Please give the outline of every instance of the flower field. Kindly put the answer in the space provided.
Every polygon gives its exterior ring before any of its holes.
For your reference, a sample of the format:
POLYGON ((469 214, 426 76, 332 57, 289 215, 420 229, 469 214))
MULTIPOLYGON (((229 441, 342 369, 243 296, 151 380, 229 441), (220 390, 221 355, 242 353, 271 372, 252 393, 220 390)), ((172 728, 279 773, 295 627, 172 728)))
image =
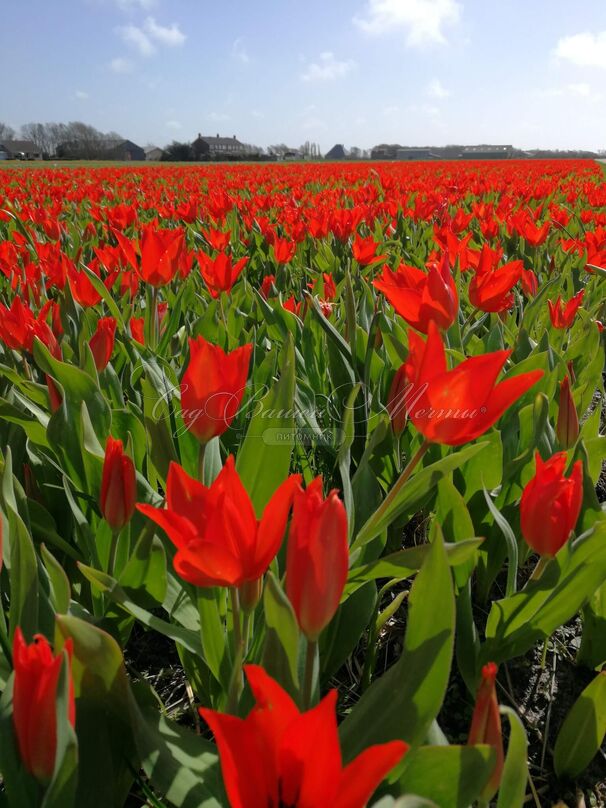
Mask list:
POLYGON ((606 804, 606 512, 604 393, 606 291, 606 181, 597 163, 541 161, 7 168, 0 177, 0 806, 236 808, 460 808, 606 804))

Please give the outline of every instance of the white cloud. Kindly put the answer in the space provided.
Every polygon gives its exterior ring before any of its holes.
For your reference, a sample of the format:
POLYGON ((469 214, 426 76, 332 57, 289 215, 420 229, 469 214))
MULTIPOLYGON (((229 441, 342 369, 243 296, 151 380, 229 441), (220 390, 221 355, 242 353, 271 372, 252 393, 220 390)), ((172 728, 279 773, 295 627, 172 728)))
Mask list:
POLYGON ((86 100, 89 98, 89 94, 86 92, 82 90, 77 90, 75 93, 75 98, 79 100, 86 100))
POLYGON ((601 94, 596 92, 587 82, 579 82, 577 83, 568 83, 560 87, 553 87, 545 89, 541 89, 537 90, 537 94, 542 97, 549 98, 561 97, 565 96, 574 97, 595 101, 601 99, 601 94))
POLYGON ((117 32, 124 42, 132 47, 136 50, 143 56, 149 56, 155 53, 156 48, 146 33, 140 28, 134 25, 130 24, 125 26, 120 26, 117 30, 117 32))
POLYGON ((169 129, 174 130, 178 130, 182 129, 182 125, 179 121, 175 120, 170 120, 166 122, 166 128, 169 129))
POLYGON ((446 40, 443 29, 447 26, 457 23, 460 18, 462 6, 457 0, 368 0, 364 16, 354 16, 354 23, 361 29, 369 34, 380 35, 390 32, 397 27, 406 30, 406 44, 411 47, 422 47, 429 44, 444 44, 446 40))
POLYGON ((596 67, 606 69, 606 31, 596 32, 586 32, 564 37, 559 40, 555 49, 555 55, 561 59, 583 67, 596 67))
POLYGON ((250 61, 250 57, 244 45, 244 41, 242 37, 238 37, 233 43, 232 48, 232 56, 237 60, 247 65, 250 61))
POLYGON ((327 51, 320 54, 319 61, 310 63, 301 75, 302 81, 329 81, 345 77, 357 66, 353 60, 349 60, 341 61, 337 60, 332 52, 327 51))
POLYGON ((133 64, 130 60, 121 57, 117 57, 112 59, 109 65, 111 71, 120 74, 128 73, 132 72, 133 68, 133 64))
POLYGON ((181 31, 179 25, 173 22, 170 26, 163 26, 157 23, 154 17, 146 17, 144 25, 145 31, 150 38, 164 45, 171 47, 177 47, 183 45, 186 39, 186 35, 181 31))
POLYGON ((439 79, 435 78, 429 84, 427 89, 427 93, 429 97, 437 99, 445 99, 451 95, 450 91, 444 87, 439 79))

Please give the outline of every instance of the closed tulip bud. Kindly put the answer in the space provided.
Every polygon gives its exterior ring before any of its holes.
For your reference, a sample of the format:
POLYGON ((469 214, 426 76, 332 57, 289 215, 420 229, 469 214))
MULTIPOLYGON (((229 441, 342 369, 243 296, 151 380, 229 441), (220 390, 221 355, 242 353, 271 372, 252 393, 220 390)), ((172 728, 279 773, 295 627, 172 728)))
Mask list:
POLYGON ((111 317, 99 318, 96 331, 90 339, 89 344, 94 360, 97 371, 101 372, 108 364, 112 354, 114 346, 116 323, 115 319, 111 317))
MULTIPOLYGON (((13 645, 14 684, 13 689, 13 724, 21 760, 26 770, 40 781, 46 784, 51 778, 54 770, 57 747, 57 726, 56 703, 57 691, 64 654, 53 655, 46 638, 41 635, 36 635, 32 644, 28 646, 19 627, 16 628, 13 645)), ((75 706, 73 686, 71 675, 71 640, 65 643, 68 661, 69 693, 67 708, 67 719, 75 727, 75 706)))
POLYGON ((130 521, 135 508, 136 492, 136 476, 134 464, 131 458, 124 453, 122 441, 113 439, 110 435, 107 441, 102 476, 100 505, 103 516, 114 532, 120 530, 130 521))
POLYGON ((488 801, 495 793, 500 783, 504 764, 504 755, 499 708, 496 693, 496 678, 498 670, 496 663, 489 663, 482 668, 482 679, 477 693, 468 740, 468 745, 486 744, 494 748, 496 755, 495 766, 488 782, 484 787, 482 795, 483 800, 488 801))
POLYGON ((347 518, 344 506, 334 489, 324 500, 322 493, 322 479, 318 476, 305 490, 299 489, 295 496, 288 542, 286 568, 286 592, 293 606, 299 626, 309 640, 315 641, 337 611, 348 574, 349 555, 347 533, 347 518))
POLYGON ((569 376, 566 375, 560 385, 559 407, 556 433, 560 444, 562 448, 567 449, 574 445, 579 435, 579 422, 577 412, 571 392, 569 376))
POLYGON ((536 474, 525 487, 520 502, 520 517, 521 531, 525 540, 532 549, 542 556, 550 557, 555 555, 567 541, 576 524, 581 508, 583 493, 583 469, 581 461, 575 462, 570 477, 563 476, 567 461, 565 452, 557 453, 544 463, 537 451, 536 456, 536 474))
POLYGON ((190 359, 181 383, 181 396, 182 416, 186 426, 201 443, 206 443, 214 437, 223 434, 229 427, 236 415, 244 394, 252 349, 252 344, 247 344, 227 354, 221 348, 208 342, 202 336, 189 341, 190 359))
POLYGON ((387 401, 387 409, 391 419, 392 428, 395 435, 399 436, 405 427, 408 416, 406 402, 407 393, 410 387, 406 377, 406 367, 404 363, 396 372, 393 378, 390 388, 387 401))

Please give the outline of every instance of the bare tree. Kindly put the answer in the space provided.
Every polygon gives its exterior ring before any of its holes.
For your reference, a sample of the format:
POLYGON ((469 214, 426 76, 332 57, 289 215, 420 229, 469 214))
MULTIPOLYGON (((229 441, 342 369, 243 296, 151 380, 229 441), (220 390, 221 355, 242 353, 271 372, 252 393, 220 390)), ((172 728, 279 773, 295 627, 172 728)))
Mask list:
POLYGON ((14 139, 15 131, 12 127, 7 124, 0 122, 0 140, 10 140, 14 139))

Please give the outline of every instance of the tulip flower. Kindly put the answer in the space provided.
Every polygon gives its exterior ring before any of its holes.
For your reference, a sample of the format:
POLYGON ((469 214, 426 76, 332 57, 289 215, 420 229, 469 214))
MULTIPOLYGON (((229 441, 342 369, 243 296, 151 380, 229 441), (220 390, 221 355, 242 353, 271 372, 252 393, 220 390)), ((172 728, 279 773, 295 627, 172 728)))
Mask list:
POLYGON ((482 668, 482 679, 477 693, 468 740, 468 745, 488 744, 494 748, 496 755, 495 766, 489 779, 483 790, 482 797, 487 802, 495 793, 499 786, 504 766, 504 754, 499 707, 496 694, 496 678, 498 670, 496 663, 489 663, 482 668))
POLYGON ((205 230, 202 230, 202 234, 208 243, 214 250, 223 251, 229 246, 231 239, 231 230, 223 231, 215 228, 209 227, 205 230))
POLYGON ((301 489, 295 495, 287 549, 286 568, 286 592, 293 606, 299 626, 309 640, 315 641, 334 615, 339 605, 347 577, 349 558, 346 512, 343 503, 333 489, 324 500, 322 493, 322 477, 317 477, 305 490, 301 489))
MULTIPOLYGON (((13 647, 14 680, 13 691, 13 724, 21 760, 26 770, 41 782, 46 784, 51 778, 54 770, 57 747, 57 726, 56 705, 57 691, 64 653, 54 656, 46 639, 43 635, 36 635, 32 644, 26 645, 21 629, 17 627, 14 634, 13 647)), ((75 727, 75 705, 73 683, 71 676, 71 664, 72 643, 69 639, 64 646, 67 653, 69 680, 69 694, 67 708, 67 717, 71 725, 75 727)))
POLYGON ((294 494, 300 480, 300 475, 292 475, 279 486, 266 506, 260 521, 256 517, 250 498, 235 468, 234 458, 230 455, 218 476, 209 488, 191 477, 176 463, 171 463, 167 480, 166 499, 167 507, 163 509, 141 504, 136 507, 164 530, 177 549, 173 562, 176 573, 185 580, 199 587, 218 586, 238 586, 260 579, 276 555, 282 542, 294 494))
POLYGON ((296 252, 296 243, 287 238, 280 238, 276 236, 273 240, 272 247, 275 259, 278 264, 287 264, 292 260, 296 252))
POLYGON ((384 260, 387 257, 384 255, 376 255, 379 244, 375 242, 372 236, 366 238, 356 235, 352 244, 352 253, 355 260, 362 266, 370 265, 384 260))
POLYGON ((201 336, 196 339, 189 339, 190 357, 189 362, 181 381, 181 395, 182 417, 187 428, 203 444, 226 431, 234 419, 244 395, 252 350, 252 344, 246 344, 227 354, 221 348, 210 343, 201 336))
POLYGON ((400 435, 406 425, 407 417, 406 399, 411 390, 411 386, 406 377, 406 364, 402 364, 394 375, 388 395, 386 407, 390 417, 393 431, 396 436, 400 435))
POLYGON ((101 300, 101 296, 94 287, 87 274, 83 271, 78 270, 74 264, 70 262, 67 268, 67 276, 72 296, 76 302, 85 307, 91 307, 97 305, 101 300))
POLYGON ((130 520, 134 512, 136 497, 136 474, 134 464, 131 458, 124 453, 122 441, 114 439, 110 436, 107 440, 103 467, 100 500, 100 507, 103 516, 114 532, 120 531, 130 520))
POLYGON ((33 336, 32 331, 35 321, 34 315, 30 308, 23 302, 19 296, 15 296, 9 309, 0 302, 0 338, 5 345, 14 350, 24 350, 31 351, 33 336))
MULTIPOLYGON (((181 229, 171 230, 165 230, 152 223, 143 227, 140 243, 141 258, 140 266, 134 266, 143 281, 155 287, 165 286, 175 277, 179 269, 181 253, 185 248, 185 235, 181 229)), ((123 239, 119 244, 123 245, 123 239)))
POLYGON ((537 294, 539 286, 538 279, 535 273, 531 270, 524 269, 522 272, 521 281, 522 287, 527 297, 533 297, 537 294))
POLYGON ((214 259, 202 252, 197 252, 196 255, 202 276, 207 286, 212 297, 217 298, 221 292, 230 292, 235 282, 241 273, 248 260, 247 256, 242 258, 233 265, 231 257, 224 253, 219 253, 214 259))
POLYGON ((560 385, 558 417, 556 428, 556 433, 561 447, 567 449, 574 445, 579 435, 579 421, 577 412, 572 395, 570 385, 570 377, 566 375, 560 385))
POLYGON ((584 290, 582 290, 565 303, 564 303, 559 295, 555 302, 548 300, 549 311, 551 322, 554 328, 561 329, 569 328, 572 324, 578 310, 582 303, 584 295, 584 290))
POLYGON ((458 312, 458 298, 455 284, 449 267, 448 258, 445 253, 438 267, 432 267, 426 272, 416 267, 401 265, 395 273, 385 266, 381 278, 373 282, 374 287, 382 292, 398 314, 414 328, 423 333, 427 333, 430 322, 435 322, 439 328, 446 330, 453 324, 458 312))
POLYGON ((523 491, 520 503, 520 523, 522 535, 529 546, 541 556, 551 557, 556 555, 568 539, 575 526, 579 516, 583 497, 583 469, 581 460, 575 462, 570 477, 563 476, 567 461, 566 452, 559 452, 544 462, 537 451, 535 456, 536 468, 535 476, 528 482, 523 491))
POLYGON ((272 290, 276 280, 275 275, 271 274, 264 277, 260 287, 259 291, 262 297, 267 300, 272 292, 272 290))
POLYGON ((512 289, 521 278, 524 269, 522 260, 514 260, 497 268, 496 263, 493 259, 493 251, 485 244, 481 252, 479 264, 469 286, 469 297, 471 304, 482 311, 497 313, 511 308, 514 302, 512 289))
POLYGON ((283 308, 301 318, 302 301, 297 302, 293 294, 288 299, 283 302, 283 308))
POLYGON ((108 364, 113 351, 116 326, 116 320, 112 317, 99 318, 96 330, 89 342, 89 344, 94 360, 97 371, 101 372, 108 364))
POLYGON ((509 377, 497 384, 497 378, 512 351, 504 350, 468 358, 451 370, 447 369, 445 348, 437 326, 431 321, 426 342, 414 332, 409 333, 409 354, 406 364, 406 379, 413 385, 407 406, 410 420, 427 441, 449 445, 460 445, 475 439, 487 431, 515 401, 544 375, 541 369, 509 377))
POLYGON ((381 781, 402 758, 408 749, 407 744, 398 740, 370 746, 343 768, 336 717, 337 692, 333 690, 312 710, 300 712, 291 697, 260 666, 246 665, 245 672, 256 703, 245 719, 202 708, 199 712, 213 732, 218 748, 223 779, 231 808, 266 808, 270 806, 299 806, 307 808, 364 808, 381 781))

